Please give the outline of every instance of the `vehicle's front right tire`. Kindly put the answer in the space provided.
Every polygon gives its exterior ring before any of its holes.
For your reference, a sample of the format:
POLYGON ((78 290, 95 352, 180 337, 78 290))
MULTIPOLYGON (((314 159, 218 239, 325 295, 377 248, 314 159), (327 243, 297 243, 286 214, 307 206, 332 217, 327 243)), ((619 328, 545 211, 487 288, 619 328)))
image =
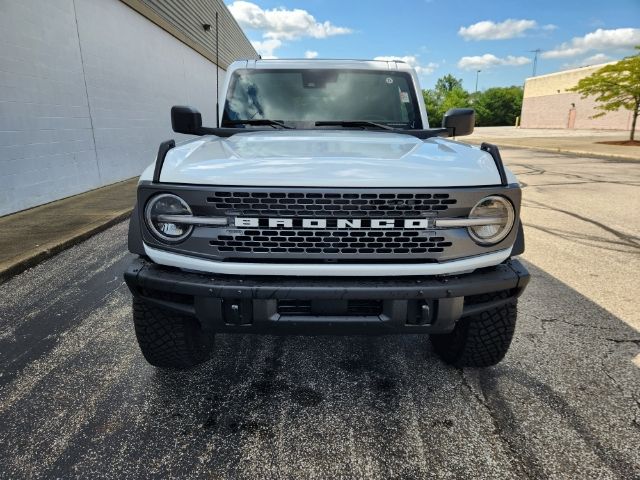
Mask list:
MULTIPOLYGON (((460 368, 467 367, 488 367, 496 364, 504 358, 510 346, 515 330, 517 315, 517 299, 502 306, 460 319, 452 332, 445 334, 431 335, 430 339, 435 352, 447 363, 460 368)), ((505 293, 496 293, 494 294, 487 294, 481 299, 484 303, 504 298, 505 293)))
POLYGON ((203 330, 197 319, 189 316, 177 314, 146 302, 141 298, 133 297, 133 314, 136 336, 143 355, 150 364, 162 368, 186 369, 199 364, 209 359, 213 343, 213 335, 203 330))

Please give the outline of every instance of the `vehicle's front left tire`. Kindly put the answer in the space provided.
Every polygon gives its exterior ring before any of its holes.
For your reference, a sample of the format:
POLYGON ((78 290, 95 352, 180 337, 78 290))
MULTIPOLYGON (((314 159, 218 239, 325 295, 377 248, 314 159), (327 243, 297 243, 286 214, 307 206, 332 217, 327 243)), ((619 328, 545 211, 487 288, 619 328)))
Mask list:
POLYGON ((181 315, 148 303, 139 298, 133 297, 133 314, 136 336, 143 355, 150 364, 160 368, 187 369, 203 362, 209 359, 213 344, 213 334, 204 331, 197 319, 186 315, 181 315))
MULTIPOLYGON (((492 309, 460 319, 452 332, 445 334, 431 335, 430 339, 434 350, 445 362, 459 368, 468 367, 487 367, 499 363, 505 356, 510 346, 515 330, 517 315, 517 299, 513 301, 492 309)), ((506 292, 484 294, 483 302, 489 302, 505 298, 506 292)))

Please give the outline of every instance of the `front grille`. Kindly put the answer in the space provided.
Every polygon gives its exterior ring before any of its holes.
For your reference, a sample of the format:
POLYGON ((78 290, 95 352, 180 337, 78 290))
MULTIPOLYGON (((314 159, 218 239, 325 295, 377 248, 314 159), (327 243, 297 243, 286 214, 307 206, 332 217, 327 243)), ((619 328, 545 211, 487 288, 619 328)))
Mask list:
POLYGON ((397 217, 410 216, 419 217, 430 212, 447 210, 450 205, 455 205, 458 201, 446 193, 360 193, 356 192, 342 193, 300 192, 269 192, 261 191, 255 192, 235 191, 216 191, 207 197, 207 202, 226 214, 239 215, 269 216, 340 217, 364 218, 371 217, 397 217))
POLYGON ((277 230, 255 229, 257 230, 245 230, 241 235, 220 235, 209 243, 221 252, 276 254, 419 254, 444 252, 447 247, 451 247, 453 243, 440 236, 429 236, 417 230, 277 230))
MULTIPOLYGON (((347 187, 334 188, 306 187, 199 186, 175 185, 169 189, 185 200, 195 216, 212 217, 228 217, 228 225, 197 225, 190 236, 181 243, 169 246, 157 240, 147 229, 143 229, 144 241, 151 246, 190 256, 225 262, 318 264, 335 263, 359 265, 381 263, 435 263, 484 254, 505 248, 513 242, 517 228, 504 241, 494 246, 482 246, 473 241, 466 228, 440 228, 434 220, 440 218, 465 218, 480 199, 490 195, 503 195, 509 198, 517 208, 520 204, 520 189, 494 186, 457 188, 347 187)), ((138 205, 146 205, 150 197, 168 189, 168 185, 144 185, 139 188, 138 205)))

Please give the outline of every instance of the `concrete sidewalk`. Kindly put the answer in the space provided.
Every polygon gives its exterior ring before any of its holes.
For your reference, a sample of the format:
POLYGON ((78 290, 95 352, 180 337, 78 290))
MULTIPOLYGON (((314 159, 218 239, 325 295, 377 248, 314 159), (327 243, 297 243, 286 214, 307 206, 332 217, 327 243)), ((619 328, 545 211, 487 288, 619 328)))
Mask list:
POLYGON ((0 282, 71 246, 129 216, 135 202, 137 178, 135 178, 13 214, 0 217, 0 282))
POLYGON ((534 149, 542 151, 623 160, 636 161, 640 160, 640 147, 632 146, 608 145, 597 143, 602 141, 627 140, 630 132, 620 131, 589 130, 543 129, 523 129, 512 127, 477 127, 472 135, 460 139, 461 141, 474 144, 479 144, 483 142, 495 143, 499 146, 534 149))

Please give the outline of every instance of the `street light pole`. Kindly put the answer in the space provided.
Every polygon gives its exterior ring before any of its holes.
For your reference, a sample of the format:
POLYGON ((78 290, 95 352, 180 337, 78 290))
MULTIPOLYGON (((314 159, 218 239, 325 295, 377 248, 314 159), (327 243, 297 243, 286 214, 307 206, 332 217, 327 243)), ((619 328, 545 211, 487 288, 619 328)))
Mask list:
POLYGON ((479 74, 481 71, 482 70, 477 70, 476 75, 475 89, 475 93, 477 93, 478 89, 478 80, 479 74))

